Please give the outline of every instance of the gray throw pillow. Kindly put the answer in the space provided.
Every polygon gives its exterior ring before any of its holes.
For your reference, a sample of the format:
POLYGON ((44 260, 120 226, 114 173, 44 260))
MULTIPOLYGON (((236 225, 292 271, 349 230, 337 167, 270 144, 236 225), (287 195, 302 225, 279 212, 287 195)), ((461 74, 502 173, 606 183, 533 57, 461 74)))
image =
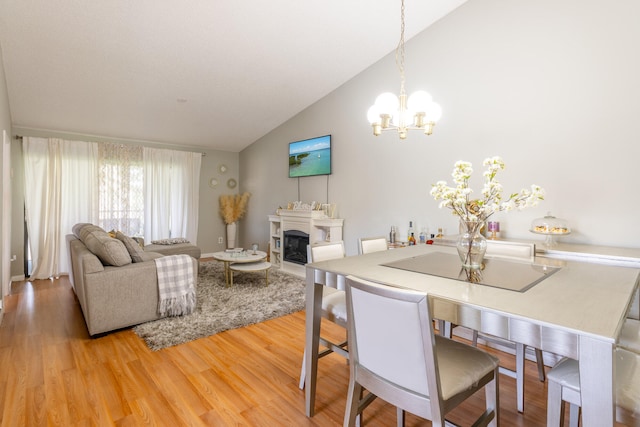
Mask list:
POLYGON ((108 233, 101 228, 92 224, 78 224, 72 228, 74 233, 84 244, 87 248, 101 260, 104 265, 123 266, 131 263, 131 258, 126 248, 122 242, 116 239, 110 237, 108 233))
POLYGON ((126 248, 133 262, 136 263, 143 262, 147 259, 144 252, 143 248, 132 238, 118 231, 116 234, 116 238, 122 242, 126 248))

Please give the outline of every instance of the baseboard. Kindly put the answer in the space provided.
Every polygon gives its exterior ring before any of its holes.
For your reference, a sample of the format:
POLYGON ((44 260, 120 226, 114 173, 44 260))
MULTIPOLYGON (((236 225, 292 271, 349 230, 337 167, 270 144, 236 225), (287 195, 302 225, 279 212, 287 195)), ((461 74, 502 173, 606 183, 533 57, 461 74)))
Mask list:
POLYGON ((24 275, 12 276, 11 278, 11 282, 18 281, 24 281, 25 279, 25 275, 23 274, 24 275))
POLYGON ((300 264, 283 261, 281 267, 279 268, 283 271, 290 273, 299 277, 304 278, 306 277, 306 269, 304 265, 300 265, 300 264))

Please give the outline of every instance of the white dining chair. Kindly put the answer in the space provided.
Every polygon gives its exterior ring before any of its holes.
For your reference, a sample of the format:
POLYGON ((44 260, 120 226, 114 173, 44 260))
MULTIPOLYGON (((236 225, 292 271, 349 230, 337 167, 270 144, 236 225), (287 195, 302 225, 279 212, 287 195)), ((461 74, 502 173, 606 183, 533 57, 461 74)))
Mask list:
MULTIPOLYGON (((523 343, 517 343, 486 333, 481 333, 476 329, 472 329, 472 346, 476 346, 479 338, 511 350, 515 353, 516 365, 516 369, 512 370, 502 366, 500 368, 500 373, 516 379, 516 400, 518 412, 524 412, 524 400, 525 367, 526 347, 523 343)), ((486 258, 493 258, 508 259, 533 262, 535 255, 535 245, 531 243, 499 241, 495 240, 488 240, 487 245, 486 258)), ((534 350, 538 371, 539 381, 545 381, 545 372, 543 354, 540 349, 535 348, 534 350)), ((494 318, 486 315, 484 319, 479 320, 480 323, 495 321, 504 322, 504 318, 494 318)), ((498 330, 507 328, 506 325, 483 325, 484 329, 492 328, 498 330)), ((444 334, 451 334, 451 328, 446 322, 443 326, 444 330, 444 334)))
POLYGON ((431 313, 426 293, 378 284, 349 276, 346 283, 350 376, 344 423, 345 427, 354 425, 358 416, 377 396, 397 407, 399 427, 404 424, 404 410, 430 420, 434 426, 445 426, 445 416, 478 390, 485 389, 486 410, 479 417, 474 426, 495 426, 499 425, 498 359, 484 351, 460 342, 434 335, 431 313))
POLYGON ((360 254, 365 254, 375 252, 388 250, 388 246, 387 242, 386 237, 383 236, 379 237, 359 238, 358 242, 359 244, 359 250, 360 254))
MULTIPOLYGON (((547 373, 548 382, 547 426, 562 426, 564 421, 564 402, 570 403, 569 420, 570 426, 578 427, 579 423, 581 402, 581 393, 579 375, 579 362, 573 359, 564 358, 547 373)), ((621 348, 616 348, 614 357, 615 369, 614 387, 616 408, 616 421, 629 426, 640 427, 640 355, 621 348)))
POLYGON ((637 289, 632 299, 632 303, 629 311, 627 315, 627 317, 631 319, 640 320, 640 289, 637 289))
POLYGON ((625 321, 621 330, 619 338, 618 346, 627 350, 640 354, 640 321, 635 319, 628 318, 625 321))
MULTIPOLYGON (((330 321, 346 329, 347 325, 347 320, 346 305, 343 279, 333 276, 317 280, 318 283, 324 283, 323 289, 321 317, 330 321)), ((307 254, 308 262, 318 262, 345 257, 345 252, 344 243, 341 241, 324 244, 314 245, 307 246, 307 254)), ((334 352, 348 359, 347 342, 335 343, 329 340, 324 337, 320 336, 320 345, 326 348, 322 351, 318 348, 313 349, 317 354, 318 359, 334 352)), ((306 352, 303 357, 300 375, 299 388, 304 389, 305 385, 306 371, 306 352)))

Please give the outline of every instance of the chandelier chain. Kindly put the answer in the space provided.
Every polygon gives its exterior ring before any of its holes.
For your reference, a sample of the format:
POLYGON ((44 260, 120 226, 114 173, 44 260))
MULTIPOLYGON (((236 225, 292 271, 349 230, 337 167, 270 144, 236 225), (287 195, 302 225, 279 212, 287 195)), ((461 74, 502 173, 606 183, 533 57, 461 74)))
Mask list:
POLYGON ((404 65, 405 43, 404 37, 405 31, 405 4, 403 0, 401 2, 401 35, 399 43, 396 49, 396 64, 400 74, 401 84, 400 91, 400 95, 405 94, 405 78, 404 65))

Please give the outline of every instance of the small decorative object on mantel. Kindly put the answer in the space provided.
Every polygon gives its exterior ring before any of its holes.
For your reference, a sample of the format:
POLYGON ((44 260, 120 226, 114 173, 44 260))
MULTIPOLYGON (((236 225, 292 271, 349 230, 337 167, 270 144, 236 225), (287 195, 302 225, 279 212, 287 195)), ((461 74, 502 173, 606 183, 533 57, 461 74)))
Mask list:
POLYGON ((295 202, 291 202, 287 205, 289 210, 300 211, 308 211, 321 210, 322 206, 319 202, 313 201, 309 203, 306 203, 302 201, 293 201, 295 202))
POLYGON ((462 232, 456 245, 463 267, 475 269, 481 268, 487 245, 486 239, 480 232, 481 227, 490 216, 499 211, 509 211, 537 205, 539 201, 544 200, 544 190, 538 185, 531 185, 531 190, 523 189, 516 193, 511 193, 505 202, 502 197, 502 186, 496 179, 497 172, 506 168, 502 158, 496 156, 484 160, 483 165, 488 168, 484 173, 484 186, 482 190, 482 198, 473 199, 471 195, 473 190, 469 188, 469 181, 473 171, 471 162, 459 161, 455 163, 452 175, 456 187, 448 187, 446 181, 440 181, 433 185, 430 194, 436 200, 441 200, 439 208, 445 207, 451 209, 453 214, 459 216, 462 232))
POLYGON ((251 194, 247 192, 242 194, 230 195, 221 195, 219 199, 220 205, 220 213, 226 225, 227 223, 227 248, 235 248, 236 237, 237 221, 243 217, 246 211, 247 204, 251 194))
POLYGON ((566 220, 552 216, 550 211, 545 217, 533 220, 530 231, 536 234, 546 235, 545 247, 550 248, 556 245, 555 236, 566 235, 571 234, 571 228, 566 220))
POLYGON ((498 239, 498 234, 496 234, 500 232, 500 223, 496 221, 488 221, 487 228, 488 230, 491 234, 489 238, 489 239, 494 240, 498 239))
POLYGON ((337 205, 333 204, 323 203, 315 201, 309 202, 309 203, 301 201, 296 201, 288 203, 286 208, 279 207, 275 210, 277 215, 282 215, 287 213, 288 211, 300 213, 307 213, 321 212, 328 218, 332 219, 336 218, 336 211, 337 205))

